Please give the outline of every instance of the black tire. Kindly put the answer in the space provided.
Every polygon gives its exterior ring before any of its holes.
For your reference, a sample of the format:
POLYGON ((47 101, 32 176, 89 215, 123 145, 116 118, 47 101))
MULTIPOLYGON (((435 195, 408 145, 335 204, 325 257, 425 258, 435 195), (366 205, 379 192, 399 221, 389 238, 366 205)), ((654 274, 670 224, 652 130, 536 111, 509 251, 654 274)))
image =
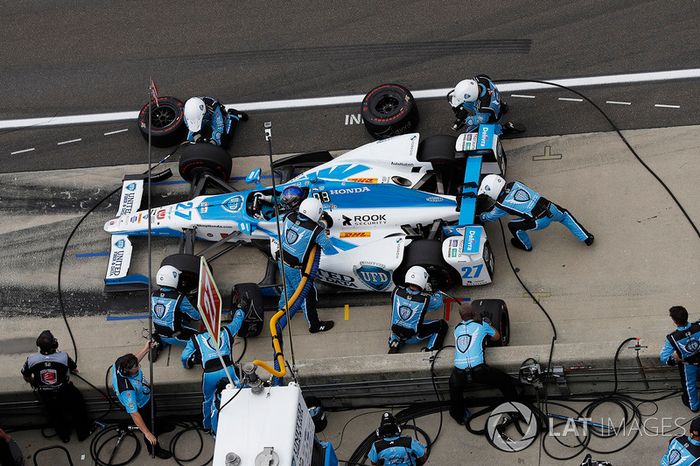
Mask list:
POLYGON ((492 280, 493 280, 495 269, 495 257, 493 253, 492 249, 488 240, 487 240, 484 246, 483 257, 482 255, 487 270, 492 280))
POLYGON ((384 139, 414 131, 419 121, 417 105, 410 91, 401 85, 393 84, 381 84, 367 93, 362 101, 361 114, 365 128, 371 136, 377 139, 384 139))
POLYGON ((482 317, 488 318, 495 329, 501 333, 501 339, 497 341, 487 340, 487 346, 493 347, 506 346, 510 343, 510 323, 508 310, 505 301, 498 299, 484 299, 471 302, 472 309, 482 317))
POLYGON ((160 267, 167 265, 172 266, 181 271, 180 282, 177 290, 186 293, 190 293, 197 290, 199 282, 200 256, 189 254, 181 254, 175 254, 165 257, 161 262, 160 267))
POLYGON ((182 178, 191 183, 195 182, 197 178, 206 173, 213 175, 225 182, 229 180, 232 167, 232 160, 229 154, 221 147, 206 143, 199 143, 195 144, 188 144, 182 147, 179 165, 179 172, 182 178))
POLYGON ((442 254, 442 242, 438 240, 413 240, 407 247, 404 255, 404 259, 401 266, 394 271, 393 279, 395 284, 403 286, 406 272, 411 266, 420 266, 426 269, 430 277, 430 283, 433 290, 447 290, 461 282, 461 278, 458 272, 444 261, 442 254))
POLYGON ((326 427, 328 422, 324 408, 321 402, 317 397, 313 396, 307 396, 309 397, 304 397, 305 403, 314 423, 315 429, 315 433, 322 432, 326 427))
MULTIPOLYGON (((158 98, 158 106, 150 105, 151 123, 151 143, 157 147, 167 147, 175 145, 181 142, 186 138, 187 130, 184 120, 184 103, 175 97, 164 96, 158 98)), ((148 129, 149 123, 149 104, 147 103, 141 109, 138 118, 138 127, 143 137, 148 141, 149 133, 148 129)))
POLYGON ((231 296, 232 300, 232 307, 234 310, 241 307, 246 314, 244 322, 239 331, 237 336, 246 337, 254 337, 259 336, 262 331, 264 322, 264 308, 263 297, 257 284, 251 283, 242 283, 234 285, 231 296), (241 301, 247 302, 247 305, 242 306, 241 301))
POLYGON ((425 138, 420 142, 417 154, 417 160, 423 162, 430 162, 434 170, 440 173, 445 190, 444 194, 457 195, 459 190, 459 186, 463 183, 466 164, 462 161, 456 160, 455 146, 457 138, 451 135, 435 135, 425 138))

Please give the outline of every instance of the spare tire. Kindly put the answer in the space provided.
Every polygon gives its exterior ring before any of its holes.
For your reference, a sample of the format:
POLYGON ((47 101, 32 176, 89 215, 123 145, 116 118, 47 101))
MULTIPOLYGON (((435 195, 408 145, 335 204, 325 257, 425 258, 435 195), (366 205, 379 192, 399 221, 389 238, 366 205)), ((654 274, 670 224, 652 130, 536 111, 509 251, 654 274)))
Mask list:
POLYGON ((195 182, 197 178, 207 173, 215 176, 225 182, 229 180, 232 167, 232 160, 230 155, 221 147, 206 143, 199 143, 195 144, 187 144, 182 147, 179 165, 179 172, 182 178, 191 183, 195 182))
POLYGON ((471 306, 475 313, 479 314, 483 318, 488 318, 494 328, 501 333, 501 339, 497 341, 487 340, 487 345, 492 347, 507 346, 510 340, 510 326, 508 310, 504 301, 499 299, 483 299, 471 301, 471 306))
POLYGON ((438 240, 413 240, 407 247, 404 255, 404 259, 401 266, 394 271, 393 278, 395 284, 402 286, 405 284, 405 274, 408 269, 413 266, 420 266, 426 269, 429 275, 429 281, 433 290, 446 290, 451 288, 462 281, 459 273, 443 259, 442 250, 442 242, 438 240))
POLYGON ((181 273, 178 290, 185 293, 189 293, 197 290, 199 282, 200 260, 200 256, 189 254, 180 253, 167 256, 161 262, 160 267, 168 265, 172 266, 181 271, 181 273))
MULTIPOLYGON (((181 142, 186 138, 187 130, 184 120, 184 103, 175 97, 164 96, 158 98, 158 106, 150 104, 151 144, 157 147, 167 147, 175 145, 181 142)), ((138 118, 138 123, 139 129, 144 138, 148 141, 149 133, 149 102, 141 108, 138 118)))
POLYGON ((362 101, 361 114, 365 128, 371 136, 377 139, 383 139, 407 133, 415 130, 419 120, 417 105, 410 91, 406 88, 397 84, 381 84, 367 93, 362 101))

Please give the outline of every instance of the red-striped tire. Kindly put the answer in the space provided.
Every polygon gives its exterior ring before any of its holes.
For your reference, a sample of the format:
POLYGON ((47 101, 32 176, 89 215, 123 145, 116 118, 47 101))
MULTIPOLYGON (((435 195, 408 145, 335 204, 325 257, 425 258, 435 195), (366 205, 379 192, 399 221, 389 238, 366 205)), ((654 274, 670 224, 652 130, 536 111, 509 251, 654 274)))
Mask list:
MULTIPOLYGON (((167 147, 172 146, 184 141, 187 133, 187 129, 184 120, 184 103, 175 97, 164 96, 159 98, 157 106, 153 104, 150 105, 151 143, 157 147, 167 147)), ((148 141, 149 133, 149 105, 147 102, 140 111, 138 119, 138 123, 139 129, 144 138, 148 141)))
POLYGON ((365 128, 371 136, 377 139, 383 139, 415 131, 419 120, 417 105, 410 91, 406 88, 397 84, 381 84, 367 93, 362 101, 361 114, 365 128))

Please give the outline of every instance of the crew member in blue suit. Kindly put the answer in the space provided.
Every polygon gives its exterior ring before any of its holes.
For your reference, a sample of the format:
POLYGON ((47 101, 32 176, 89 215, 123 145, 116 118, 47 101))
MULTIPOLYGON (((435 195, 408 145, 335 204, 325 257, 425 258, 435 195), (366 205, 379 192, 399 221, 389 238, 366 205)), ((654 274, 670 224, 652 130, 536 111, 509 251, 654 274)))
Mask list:
POLYGON ((431 293, 426 291, 429 277, 428 273, 423 267, 414 266, 408 269, 405 278, 406 287, 397 287, 392 294, 392 310, 391 333, 389 339, 389 354, 397 353, 402 344, 416 344, 423 340, 428 339, 427 345, 424 349, 429 351, 441 349, 448 327, 446 320, 425 320, 426 313, 440 309, 443 305, 443 296, 439 292, 431 293))
POLYGON ((391 413, 385 412, 382 417, 379 428, 376 431, 377 439, 373 444, 368 455, 369 460, 373 466, 382 465, 411 466, 422 465, 427 461, 428 453, 426 446, 420 442, 408 436, 401 436, 401 429, 394 417, 391 413))
MULTIPOLYGON (((284 274, 286 284, 287 296, 282 292, 279 303, 280 310, 286 307, 286 299, 291 298, 300 282, 313 245, 317 244, 321 247, 323 254, 330 255, 337 254, 337 251, 326 234, 324 228, 318 223, 323 213, 323 209, 321 201, 312 196, 300 202, 298 212, 291 212, 285 216, 282 231, 282 238, 281 242, 284 262, 280 272, 284 274)), ((330 330, 334 325, 333 321, 320 321, 318 315, 316 307, 317 301, 317 292, 314 284, 302 304, 302 308, 311 333, 321 332, 330 330)))
POLYGON ((229 143, 236 125, 240 120, 245 121, 249 118, 246 113, 237 111, 233 109, 228 110, 216 99, 212 97, 192 97, 185 102, 184 111, 184 117, 186 125, 189 131, 187 137, 187 141, 194 143, 200 140, 220 146, 227 147, 229 143))
POLYGON ((492 123, 496 125, 495 132, 500 135, 504 132, 523 132, 525 128, 510 121, 501 125, 499 122, 502 116, 506 113, 508 108, 506 103, 502 101, 500 94, 495 84, 485 75, 479 75, 474 77, 460 81, 448 95, 448 100, 453 110, 456 119, 452 129, 456 131, 466 124, 466 132, 471 132, 476 130, 480 124, 492 123))
POLYGON ((223 392, 229 384, 228 378, 221 378, 215 386, 214 397, 211 406, 211 435, 216 436, 218 426, 218 422, 219 412, 221 408, 221 398, 223 392))
POLYGON ((199 332, 199 322, 201 318, 199 313, 184 294, 177 290, 182 272, 169 264, 160 268, 156 277, 156 281, 160 289, 153 292, 151 299, 152 318, 155 330, 153 337, 159 344, 151 354, 154 362, 164 345, 171 344, 185 346, 189 340, 191 336, 199 332))
POLYGON ((689 324, 687 309, 681 306, 674 306, 669 309, 669 315, 677 327, 675 331, 667 336, 660 354, 660 360, 662 364, 671 365, 678 365, 683 389, 682 402, 694 412, 698 412, 700 408, 700 400, 698 396, 697 379, 699 374, 700 354, 700 321, 689 324))
MULTIPOLYGON (((142 349, 134 355, 130 353, 118 358, 112 367, 112 387, 119 401, 131 417, 134 423, 144 435, 146 446, 150 454, 154 448, 156 457, 163 459, 171 458, 171 453, 159 445, 157 437, 157 430, 151 431, 151 403, 155 403, 151 398, 151 386, 142 371, 139 364, 155 343, 149 340, 142 349)), ((156 412, 155 405, 152 411, 156 412)))
POLYGON ((508 227, 512 234, 511 243, 514 247, 527 251, 532 251, 532 244, 527 232, 539 230, 546 228, 554 221, 561 223, 579 240, 589 246, 593 244, 594 238, 573 216, 568 210, 548 200, 519 181, 508 182, 499 175, 492 174, 484 177, 479 187, 478 196, 485 195, 496 202, 489 211, 481 213, 479 218, 483 222, 494 221, 508 214, 520 217, 520 219, 509 222, 508 227))
POLYGON ((700 465, 700 417, 696 417, 691 423, 689 431, 690 435, 684 435, 673 438, 669 443, 668 449, 665 455, 661 458, 660 466, 695 466, 700 465))
POLYGON ((506 400, 511 401, 517 399, 517 392, 512 378, 507 374, 485 363, 484 347, 488 338, 493 341, 498 341, 501 337, 500 332, 493 327, 488 321, 476 315, 469 303, 462 303, 460 307, 460 316, 462 320, 454 329, 455 344, 454 367, 449 380, 450 400, 450 416, 462 425, 471 415, 465 404, 463 393, 465 388, 472 383, 483 384, 499 388, 506 400))
POLYGON ((211 420, 212 404, 217 383, 223 378, 227 378, 227 373, 236 385, 240 384, 233 359, 233 349, 234 337, 241 327, 246 316, 242 309, 237 309, 232 321, 220 329, 219 340, 219 351, 224 363, 223 367, 208 331, 191 337, 182 353, 181 358, 182 363, 185 368, 191 368, 196 364, 201 364, 204 370, 202 378, 203 403, 202 407, 203 421, 203 427, 206 431, 211 429, 211 420))

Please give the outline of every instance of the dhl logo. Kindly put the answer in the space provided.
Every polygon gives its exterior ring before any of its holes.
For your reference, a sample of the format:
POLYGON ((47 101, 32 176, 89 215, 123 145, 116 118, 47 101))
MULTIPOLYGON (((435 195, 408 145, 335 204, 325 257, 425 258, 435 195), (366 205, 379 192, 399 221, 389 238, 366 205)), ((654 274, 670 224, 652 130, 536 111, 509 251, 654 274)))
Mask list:
POLYGON ((368 232, 341 232, 340 234, 340 238, 364 238, 369 237, 371 236, 371 232, 366 231, 368 232))
POLYGON ((362 183, 371 183, 375 184, 378 183, 378 178, 348 178, 347 182, 348 181, 362 183))

